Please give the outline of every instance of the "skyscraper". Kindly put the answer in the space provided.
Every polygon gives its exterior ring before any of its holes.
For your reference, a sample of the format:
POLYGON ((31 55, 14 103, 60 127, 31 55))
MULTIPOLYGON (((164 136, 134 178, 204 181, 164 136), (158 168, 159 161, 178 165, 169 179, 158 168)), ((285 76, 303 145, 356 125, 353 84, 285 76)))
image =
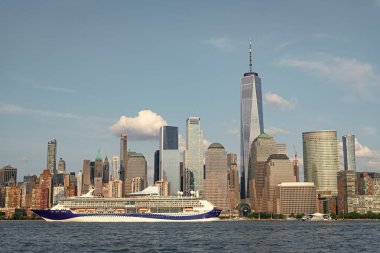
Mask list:
POLYGON ((337 195, 337 173, 339 168, 338 144, 336 131, 316 131, 312 132, 302 132, 303 142, 304 175, 304 182, 314 182, 317 188, 317 192, 324 196, 337 195))
MULTIPOLYGON (((122 135, 121 133, 120 146, 120 180, 123 181, 124 186, 123 187, 124 191, 125 189, 125 183, 127 171, 128 154, 127 147, 127 136, 124 132, 122 135)), ((125 195, 125 190, 124 193, 125 195)), ((123 196, 125 196, 124 194, 123 196)))
POLYGON ((137 180, 133 180, 136 178, 141 178, 138 180, 141 188, 139 189, 143 189, 147 187, 147 162, 143 154, 134 152, 128 152, 128 169, 126 174, 125 185, 125 196, 129 195, 128 194, 133 192, 132 189, 132 182, 137 180))
POLYGON ((58 163, 58 173, 65 173, 66 168, 65 159, 64 161, 61 157, 58 163))
POLYGON ((102 159, 100 155, 100 151, 99 149, 95 160, 94 173, 94 195, 97 196, 101 196, 102 194, 102 189, 103 183, 102 185, 103 177, 103 163, 102 159))
POLYGON ((178 127, 170 126, 162 126, 160 129, 160 145, 159 158, 160 156, 159 166, 161 175, 160 178, 162 180, 168 181, 169 185, 169 195, 173 195, 180 191, 180 154, 178 148, 178 127))
POLYGON ((56 156, 57 146, 57 142, 54 138, 54 140, 48 142, 47 159, 47 170, 48 168, 51 174, 56 174, 56 156))
POLYGON ((109 164, 108 157, 106 156, 104 161, 103 164, 103 183, 108 183, 109 181, 109 164))
POLYGON ((84 160, 83 163, 83 170, 82 168, 83 174, 83 184, 82 193, 86 193, 92 188, 91 177, 91 161, 89 160, 84 160))
POLYGON ((230 207, 229 202, 228 189, 229 191, 228 178, 227 154, 223 146, 219 143, 214 143, 209 146, 206 155, 206 177, 204 183, 204 198, 208 200, 212 203, 217 207, 223 210, 228 210, 230 207))
POLYGON ((112 160, 112 167, 111 180, 119 180, 120 178, 120 161, 119 156, 115 155, 113 155, 112 160))
POLYGON ((252 71, 252 53, 251 44, 250 42, 249 59, 249 72, 245 73, 241 79, 240 92, 241 90, 241 130, 240 134, 241 142, 241 154, 240 158, 241 178, 241 199, 246 198, 248 194, 247 190, 248 182, 248 171, 250 150, 251 144, 255 138, 264 132, 263 113, 262 101, 261 80, 257 73, 252 71))
POLYGON ((198 191, 201 195, 203 192, 203 183, 204 179, 203 164, 203 134, 200 128, 200 117, 189 117, 186 122, 186 149, 184 152, 184 190, 185 194, 189 195, 191 191, 198 191))
POLYGON ((154 183, 159 180, 160 180, 160 150, 156 150, 154 154, 154 174, 153 183, 154 183))
POLYGON ((257 212, 262 212, 264 209, 264 196, 265 180, 265 176, 266 164, 269 157, 274 154, 277 154, 277 144, 274 139, 269 134, 263 133, 258 136, 252 143, 251 148, 251 159, 248 174, 248 190, 250 202, 253 210, 257 212))
POLYGON ((343 149, 344 169, 345 170, 347 171, 348 170, 356 172, 355 145, 355 135, 347 134, 343 136, 342 137, 343 149))

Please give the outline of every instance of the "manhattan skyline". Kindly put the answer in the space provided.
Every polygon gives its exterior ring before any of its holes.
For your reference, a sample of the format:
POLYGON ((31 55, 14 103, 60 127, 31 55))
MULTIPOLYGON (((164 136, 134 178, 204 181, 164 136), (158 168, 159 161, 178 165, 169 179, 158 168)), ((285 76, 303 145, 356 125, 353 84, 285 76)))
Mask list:
POLYGON ((380 171, 380 120, 378 116, 379 101, 375 96, 380 93, 380 63, 379 50, 380 2, 370 1, 341 1, 321 3, 299 1, 262 3, 258 1, 198 1, 194 3, 172 1, 143 3, 118 1, 108 2, 76 1, 2 1, 0 11, 0 30, 2 37, 0 48, 0 137, 0 166, 11 165, 18 168, 18 175, 39 174, 46 165, 46 147, 50 140, 57 139, 57 160, 62 157, 66 163, 66 170, 79 172, 85 159, 94 160, 99 148, 103 157, 120 154, 120 132, 126 128, 129 150, 143 153, 148 162, 149 182, 152 183, 154 151, 159 148, 159 128, 163 125, 178 126, 182 137, 179 141, 183 151, 186 132, 186 119, 191 116, 201 117, 205 148, 212 142, 222 143, 228 153, 240 154, 240 77, 249 70, 248 55, 249 38, 253 38, 253 70, 261 75, 265 132, 275 137, 276 143, 287 143, 289 158, 293 157, 295 148, 301 161, 300 178, 303 179, 302 152, 302 132, 332 129, 337 131, 339 141, 344 134, 354 134, 357 140, 356 159, 357 171, 380 171))

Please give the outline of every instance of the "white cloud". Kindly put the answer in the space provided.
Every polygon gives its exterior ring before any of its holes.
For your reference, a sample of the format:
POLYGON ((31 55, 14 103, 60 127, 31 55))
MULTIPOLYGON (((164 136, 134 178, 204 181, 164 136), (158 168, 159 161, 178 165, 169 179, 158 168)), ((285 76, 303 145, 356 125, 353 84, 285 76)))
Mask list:
POLYGON ((119 120, 109 128, 114 134, 119 135, 125 131, 131 140, 145 140, 154 139, 158 138, 159 134, 159 130, 161 126, 167 125, 166 120, 161 116, 154 112, 150 110, 143 110, 138 113, 138 115, 134 117, 121 116, 119 120))
POLYGON ((369 147, 362 144, 356 139, 355 140, 355 153, 356 157, 363 157, 372 158, 376 158, 380 159, 380 152, 375 150, 370 149, 369 147))
POLYGON ((294 108, 296 103, 295 99, 289 100, 287 100, 281 96, 277 94, 270 91, 264 95, 264 101, 270 105, 272 105, 280 107, 282 109, 292 109, 294 108))
POLYGON ((215 37, 217 38, 213 38, 203 41, 203 43, 210 45, 218 49, 228 52, 232 52, 235 48, 235 42, 232 40, 228 38, 224 37, 215 37))
POLYGON ((206 152, 208 148, 211 144, 211 142, 205 139, 203 139, 203 148, 205 152, 206 152))
POLYGON ((370 100, 373 102, 378 101, 374 94, 378 94, 380 91, 380 76, 374 70, 373 66, 369 63, 361 62, 356 59, 351 59, 333 56, 326 54, 316 54, 309 58, 311 59, 289 58, 282 59, 279 63, 282 65, 308 71, 316 75, 326 78, 328 81, 337 85, 345 92, 348 100, 353 100, 358 97, 363 100, 370 100))
POLYGON ((363 132, 367 135, 375 136, 377 133, 377 128, 375 127, 370 126, 366 127, 363 127, 363 132))
POLYGON ((265 128, 265 133, 270 134, 268 135, 274 136, 280 134, 289 134, 290 132, 286 130, 280 128, 272 127, 267 127, 269 128, 265 128))
POLYGON ((27 158, 29 157, 23 156, 18 159, 18 160, 23 163, 28 163, 29 159, 27 158))
POLYGON ((186 151, 186 142, 182 135, 180 133, 178 137, 179 151, 182 153, 185 149, 186 151))

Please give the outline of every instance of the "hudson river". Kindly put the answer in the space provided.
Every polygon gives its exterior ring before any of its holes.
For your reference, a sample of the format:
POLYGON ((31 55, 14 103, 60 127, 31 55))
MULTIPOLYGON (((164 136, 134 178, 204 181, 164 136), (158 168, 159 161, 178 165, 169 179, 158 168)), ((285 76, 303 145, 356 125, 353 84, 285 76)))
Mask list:
POLYGON ((1 221, 0 226, 0 252, 137 252, 380 252, 380 221, 342 221, 320 222, 284 221, 228 221, 204 223, 49 223, 41 221, 1 221))

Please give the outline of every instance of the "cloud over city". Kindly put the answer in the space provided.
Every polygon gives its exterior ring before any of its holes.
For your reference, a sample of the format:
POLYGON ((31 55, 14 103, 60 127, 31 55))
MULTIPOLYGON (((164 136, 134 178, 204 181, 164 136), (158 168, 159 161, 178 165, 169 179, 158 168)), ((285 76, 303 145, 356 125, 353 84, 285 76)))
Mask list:
POLYGON ((111 132, 116 135, 120 135, 122 132, 126 132, 129 139, 134 140, 146 140, 157 139, 159 136, 159 130, 162 126, 167 125, 166 120, 161 116, 154 112, 150 110, 141 110, 137 116, 128 117, 124 115, 120 117, 120 119, 110 127, 111 132))
POLYGON ((298 58, 300 57, 289 57, 282 59, 279 63, 281 65, 307 71, 313 74, 327 79, 331 83, 338 86, 342 90, 345 92, 345 98, 351 101, 359 99, 362 100, 367 100, 378 103, 378 99, 374 95, 380 93, 380 75, 375 72, 374 68, 370 63, 362 62, 356 59, 344 58, 322 53, 318 53, 308 57, 298 58))
POLYGON ((279 128, 275 127, 267 127, 269 128, 265 128, 265 133, 270 134, 268 135, 274 136, 282 134, 289 134, 290 132, 284 129, 279 128))
POLYGON ((293 99, 288 100, 281 96, 273 92, 269 91, 264 96, 264 101, 271 106, 275 106, 280 108, 281 109, 285 110, 289 110, 294 108, 296 103, 296 99, 292 98, 293 99))

